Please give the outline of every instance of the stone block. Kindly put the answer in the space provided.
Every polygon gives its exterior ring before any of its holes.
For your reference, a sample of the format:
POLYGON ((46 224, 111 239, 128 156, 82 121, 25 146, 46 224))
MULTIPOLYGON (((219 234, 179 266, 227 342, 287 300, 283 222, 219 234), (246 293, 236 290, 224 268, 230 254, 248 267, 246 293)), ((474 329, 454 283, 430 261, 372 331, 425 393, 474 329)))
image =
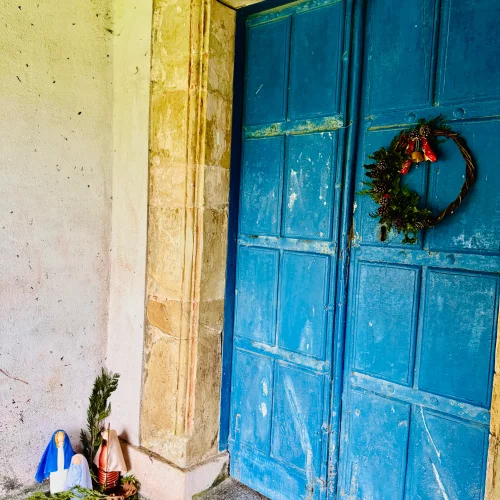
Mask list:
POLYGON ((224 98, 219 94, 215 92, 209 92, 207 96, 207 115, 205 165, 220 166, 229 170, 230 167, 231 142, 232 126, 232 103, 224 98))
POLYGON ((182 295, 185 243, 185 211, 181 209, 174 209, 150 207, 149 212, 148 243, 147 276, 147 293, 161 301, 165 301, 169 299, 180 300, 182 295))
POLYGON ((183 208, 186 204, 186 185, 191 176, 186 166, 181 164, 172 164, 168 163, 159 155, 155 155, 152 160, 150 165, 149 194, 149 205, 158 207, 183 208))
POLYGON ((224 321, 224 299, 219 299, 217 300, 212 300, 201 302, 199 306, 199 318, 200 332, 203 328, 207 335, 220 335, 222 332, 224 321))
POLYGON ((155 341, 151 337, 152 344, 145 346, 146 357, 144 370, 143 391, 141 414, 141 443, 153 445, 160 435, 167 431, 173 432, 175 428, 175 421, 177 401, 177 391, 179 366, 179 340, 169 336, 163 336, 155 341))
POLYGON ((232 102, 233 86, 234 60, 236 17, 236 12, 222 4, 216 0, 212 0, 211 11, 211 20, 209 44, 210 50, 209 57, 208 80, 208 90, 218 92, 225 100, 232 102))
POLYGON ((179 338, 181 337, 182 305, 180 301, 172 301, 161 302, 151 299, 147 300, 147 318, 149 325, 156 327, 166 334, 179 338))
POLYGON ((203 192, 205 209, 210 208, 225 208, 228 206, 229 188, 230 174, 228 169, 216 166, 206 166, 204 170, 204 188, 203 192))
POLYGON ((190 462, 197 462, 216 455, 218 447, 220 402, 219 398, 221 377, 221 336, 198 336, 197 343, 196 382, 195 390, 194 433, 195 438, 189 441, 188 454, 190 462))
POLYGON ((225 209, 207 209, 204 211, 203 224, 203 245, 202 266, 200 284, 200 301, 215 300, 224 299, 225 291, 225 278, 227 247, 227 223, 228 211, 225 209))
POLYGON ((188 90, 165 90, 161 92, 156 92, 153 88, 151 100, 151 136, 150 147, 153 153, 162 152, 166 161, 174 163, 185 163, 187 156, 186 152, 187 144, 187 128, 188 90))

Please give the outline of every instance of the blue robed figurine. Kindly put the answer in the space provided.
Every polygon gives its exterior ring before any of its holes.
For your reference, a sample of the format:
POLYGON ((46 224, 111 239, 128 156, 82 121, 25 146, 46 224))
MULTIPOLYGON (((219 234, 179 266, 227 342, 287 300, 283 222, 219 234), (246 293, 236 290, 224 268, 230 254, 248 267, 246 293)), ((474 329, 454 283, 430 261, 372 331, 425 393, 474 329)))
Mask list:
POLYGON ((64 491, 65 482, 68 470, 70 466, 72 458, 74 454, 69 438, 63 430, 57 430, 53 435, 45 450, 38 467, 35 477, 38 482, 41 482, 50 476, 50 494, 64 491))
POLYGON ((78 486, 89 489, 93 489, 88 463, 85 457, 81 454, 75 454, 72 458, 68 473, 66 478, 64 490, 67 491, 72 489, 73 487, 78 486))

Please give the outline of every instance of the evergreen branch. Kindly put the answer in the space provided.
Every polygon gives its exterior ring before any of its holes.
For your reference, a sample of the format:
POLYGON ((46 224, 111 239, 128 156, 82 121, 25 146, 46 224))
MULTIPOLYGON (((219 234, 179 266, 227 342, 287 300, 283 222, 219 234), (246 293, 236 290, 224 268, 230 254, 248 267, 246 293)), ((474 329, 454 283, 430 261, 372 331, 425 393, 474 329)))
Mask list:
POLYGON ((103 368, 100 375, 95 379, 91 395, 89 399, 89 405, 87 411, 87 430, 81 430, 82 451, 88 462, 91 468, 94 457, 101 443, 102 422, 111 414, 111 405, 108 401, 113 392, 117 390, 120 374, 108 372, 103 368))

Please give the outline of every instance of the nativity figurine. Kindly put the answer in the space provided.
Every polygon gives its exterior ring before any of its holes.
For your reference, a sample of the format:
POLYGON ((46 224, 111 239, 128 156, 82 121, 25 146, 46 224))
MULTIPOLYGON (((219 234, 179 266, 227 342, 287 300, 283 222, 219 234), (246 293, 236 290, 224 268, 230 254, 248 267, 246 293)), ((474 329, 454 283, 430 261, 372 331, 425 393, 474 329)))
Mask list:
POLYGON ((37 481, 41 483, 48 477, 50 477, 50 494, 58 493, 64 491, 65 482, 74 452, 71 445, 69 438, 63 430, 57 430, 54 433, 43 454, 35 477, 37 481))
POLYGON ((71 462, 66 478, 64 489, 66 492, 77 486, 92 490, 93 488, 89 467, 86 458, 81 454, 76 454, 72 457, 71 462))
POLYGON ((105 491, 115 488, 119 483, 120 473, 125 473, 127 470, 120 444, 116 431, 109 429, 102 431, 102 441, 94 459, 94 463, 98 468, 98 483, 104 487, 105 491))

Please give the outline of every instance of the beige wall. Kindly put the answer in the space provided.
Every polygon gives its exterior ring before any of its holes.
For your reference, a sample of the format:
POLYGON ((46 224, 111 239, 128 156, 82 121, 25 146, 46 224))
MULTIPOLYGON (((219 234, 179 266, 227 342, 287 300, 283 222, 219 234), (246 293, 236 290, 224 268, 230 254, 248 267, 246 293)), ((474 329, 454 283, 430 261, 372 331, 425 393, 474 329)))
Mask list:
POLYGON ((53 431, 61 427, 68 432, 74 445, 78 445, 80 428, 86 423, 85 407, 95 375, 105 361, 105 345, 108 309, 112 126, 112 23, 111 0, 76 1, 44 0, 0 0, 1 35, 0 44, 0 370, 0 498, 19 487, 33 483, 37 465, 53 431))
POLYGON ((147 231, 148 166, 149 116, 152 2, 141 0, 114 0, 113 70, 113 153, 112 226, 110 264, 111 271, 107 363, 109 368, 121 374, 118 390, 113 396, 112 424, 121 437, 134 444, 139 445, 140 406, 144 333, 145 275, 147 231))

